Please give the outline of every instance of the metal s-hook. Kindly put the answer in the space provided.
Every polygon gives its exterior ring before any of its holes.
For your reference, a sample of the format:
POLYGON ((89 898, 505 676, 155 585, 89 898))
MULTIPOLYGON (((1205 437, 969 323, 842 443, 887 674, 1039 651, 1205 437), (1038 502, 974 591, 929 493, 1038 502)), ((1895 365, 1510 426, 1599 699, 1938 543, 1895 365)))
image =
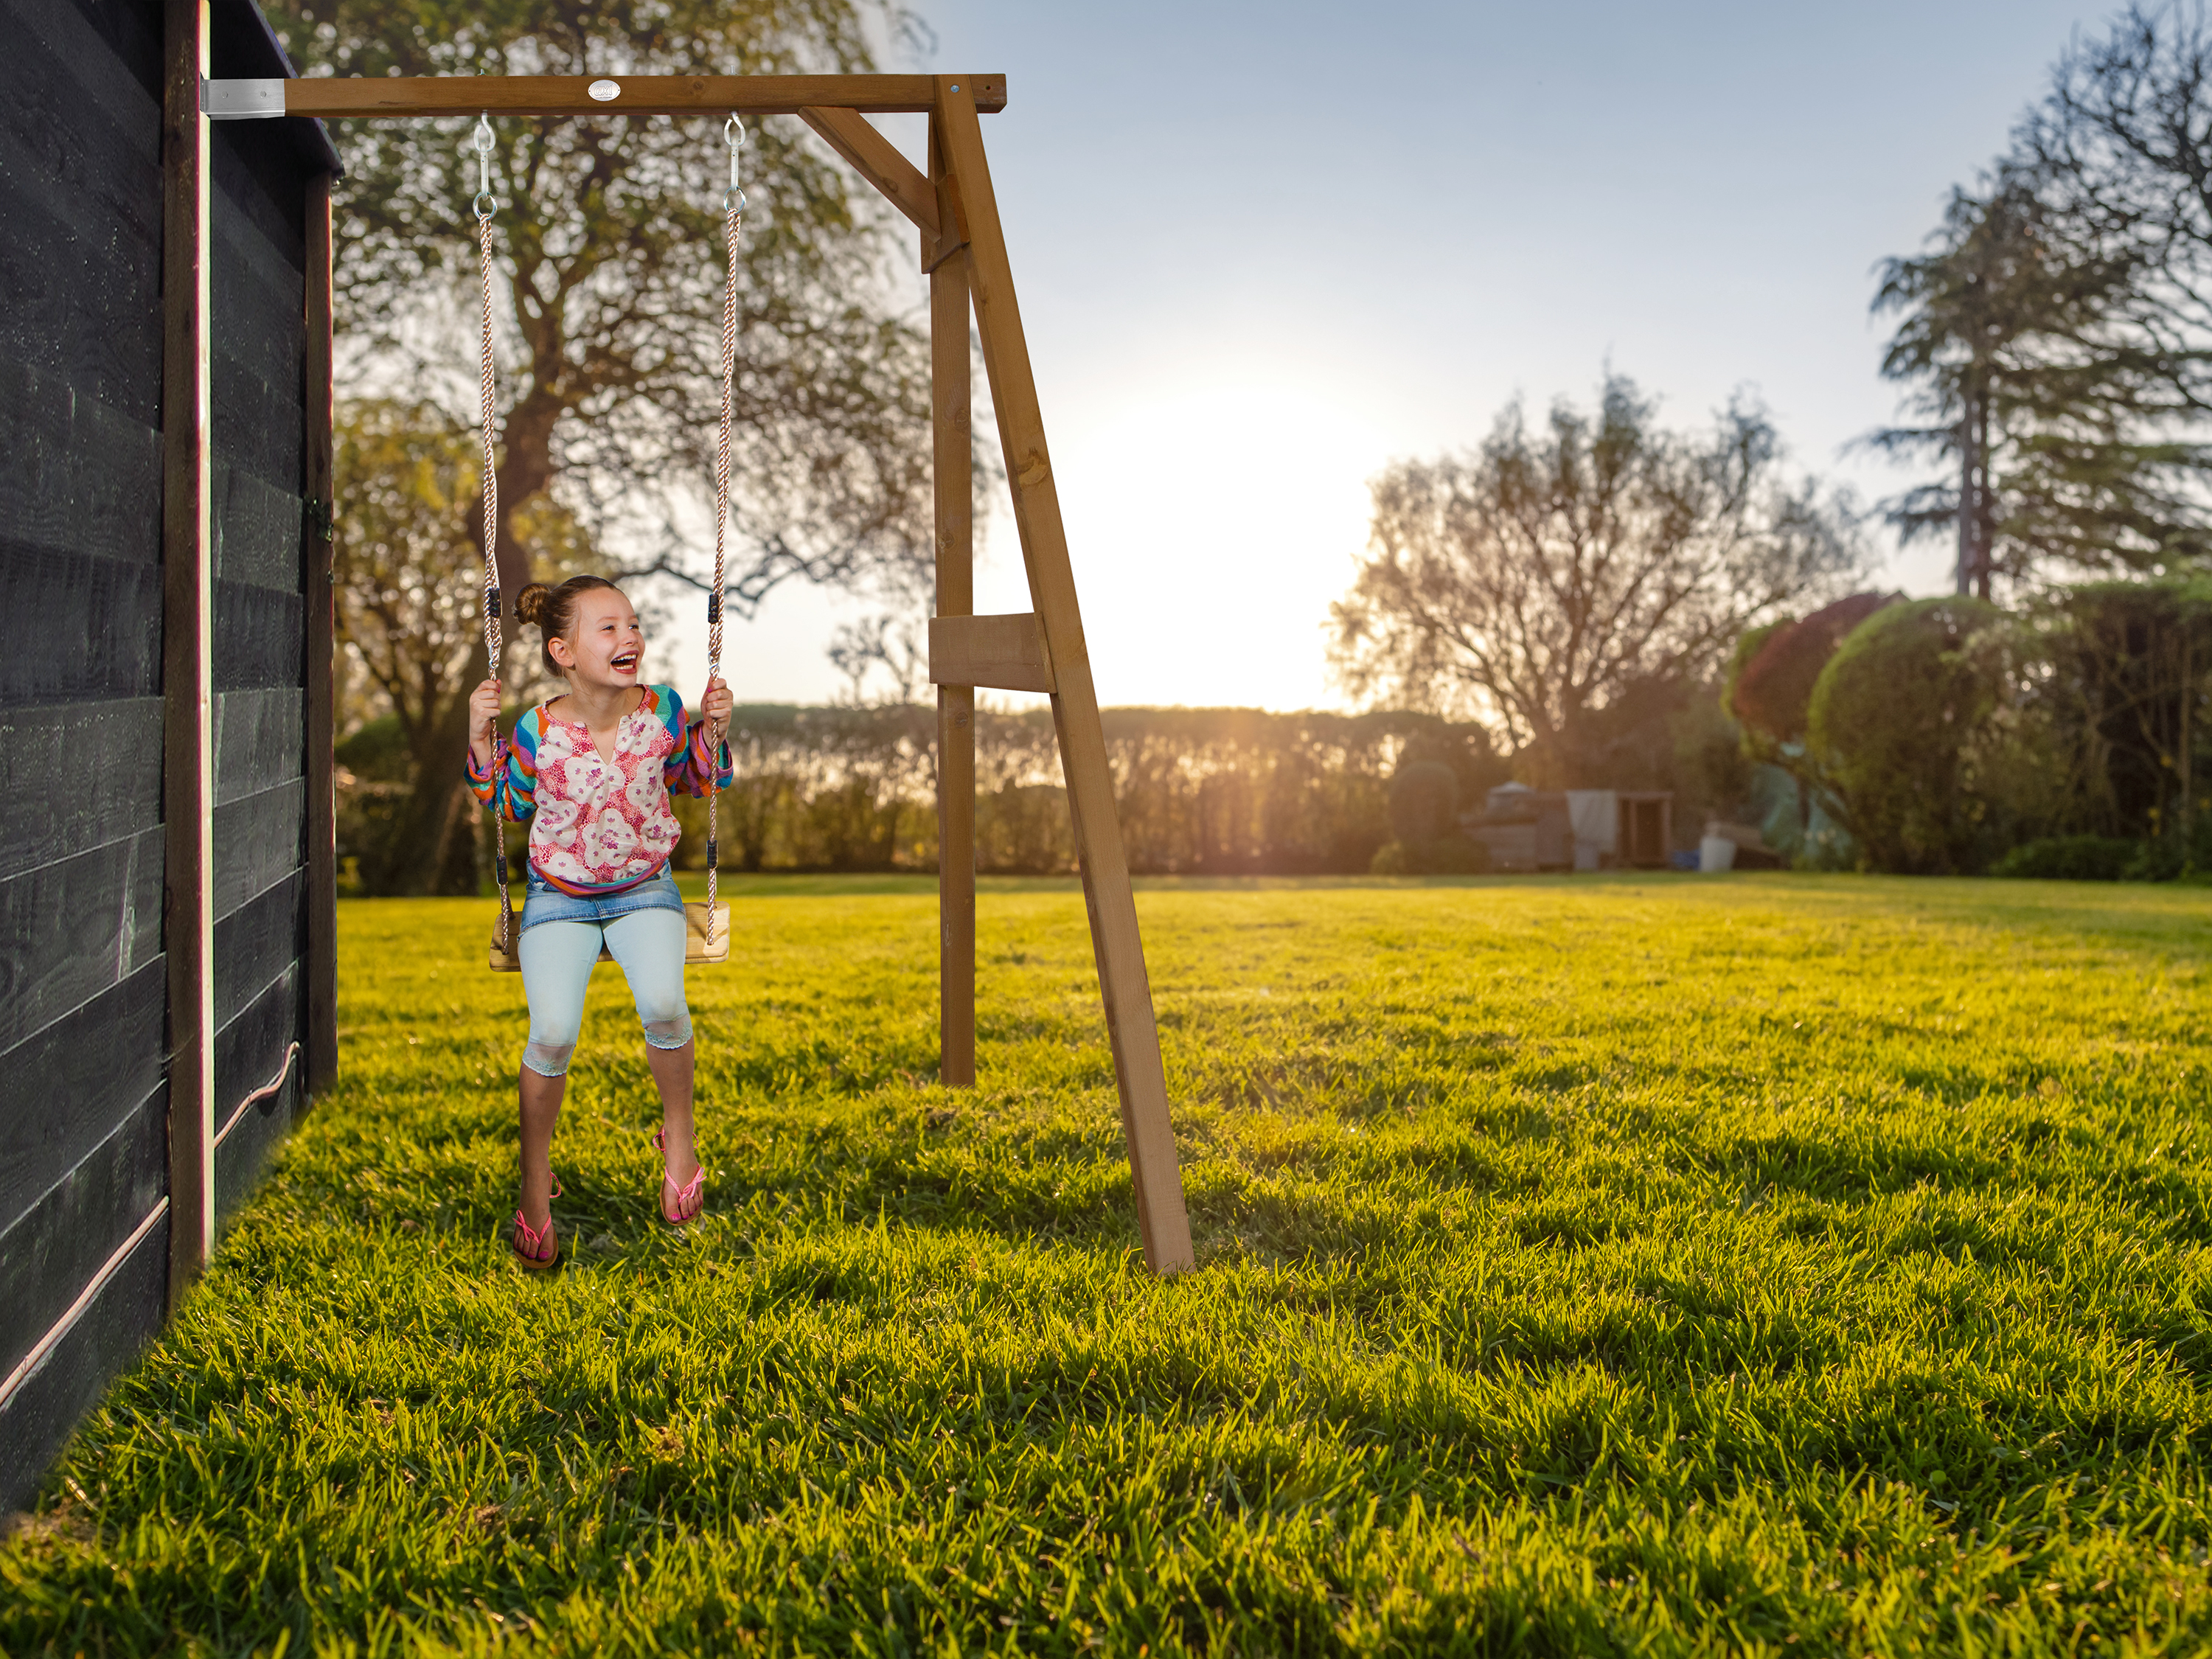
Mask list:
POLYGON ((746 198, 740 186, 740 153, 746 141, 747 135, 744 122, 733 112, 726 122, 724 135, 730 158, 729 186, 723 198, 723 207, 726 214, 732 210, 742 214, 746 205, 746 198))
POLYGON ((490 163, 495 143, 495 137, 487 112, 480 114, 479 122, 474 134, 474 146, 478 159, 479 190, 471 204, 478 221, 488 221, 497 209, 497 202, 491 191, 490 163))

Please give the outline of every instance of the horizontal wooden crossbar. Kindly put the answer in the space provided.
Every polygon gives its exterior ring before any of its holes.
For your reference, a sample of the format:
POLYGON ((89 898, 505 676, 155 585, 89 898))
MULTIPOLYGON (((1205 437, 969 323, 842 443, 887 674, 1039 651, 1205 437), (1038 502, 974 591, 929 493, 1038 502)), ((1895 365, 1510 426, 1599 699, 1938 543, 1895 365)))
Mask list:
POLYGON ((933 684, 1052 693, 1058 690, 1043 634, 1034 612, 996 615, 933 617, 929 622, 929 678, 933 684))
MULTIPOLYGON (((402 118, 492 112, 510 115, 792 113, 808 108, 835 108, 872 113, 923 112, 934 108, 934 78, 918 75, 668 76, 618 75, 604 76, 310 77, 283 81, 283 114, 324 118, 402 118)), ((1006 102, 1005 76, 961 77, 962 87, 972 87, 979 111, 1000 112, 1006 102)))

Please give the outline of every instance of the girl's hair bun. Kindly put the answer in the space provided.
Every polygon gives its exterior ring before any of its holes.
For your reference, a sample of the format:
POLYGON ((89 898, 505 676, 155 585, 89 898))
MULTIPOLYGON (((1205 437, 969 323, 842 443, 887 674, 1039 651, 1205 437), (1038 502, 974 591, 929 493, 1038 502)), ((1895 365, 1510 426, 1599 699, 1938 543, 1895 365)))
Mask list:
POLYGON ((515 615, 520 621, 526 624, 538 624, 544 619, 550 593, 548 585, 539 582, 533 582, 526 586, 516 597, 515 615))

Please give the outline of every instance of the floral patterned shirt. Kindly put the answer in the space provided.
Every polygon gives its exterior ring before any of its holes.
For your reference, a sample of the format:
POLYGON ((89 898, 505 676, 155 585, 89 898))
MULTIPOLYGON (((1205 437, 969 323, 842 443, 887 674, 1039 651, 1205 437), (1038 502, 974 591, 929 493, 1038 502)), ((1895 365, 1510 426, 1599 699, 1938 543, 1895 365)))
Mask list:
POLYGON ((530 822, 529 859, 537 873, 557 890, 578 896, 601 895, 634 886, 660 871, 676 846, 680 830, 667 799, 670 789, 704 795, 711 767, 719 773, 716 787, 728 787, 733 776, 726 744, 710 760, 703 720, 687 720, 681 699, 670 686, 646 685, 638 708, 622 718, 617 728, 611 761, 601 758, 586 725, 550 715, 543 703, 520 717, 507 748, 507 764, 495 777, 469 757, 468 777, 477 799, 515 823, 530 822))

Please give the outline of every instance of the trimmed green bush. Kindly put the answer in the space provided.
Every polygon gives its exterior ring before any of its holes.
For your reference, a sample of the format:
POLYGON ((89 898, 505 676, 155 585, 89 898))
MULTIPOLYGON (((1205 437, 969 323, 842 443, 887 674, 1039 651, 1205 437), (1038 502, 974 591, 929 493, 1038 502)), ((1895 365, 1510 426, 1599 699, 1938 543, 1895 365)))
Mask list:
POLYGON ((2008 845, 2056 818, 2064 774, 2047 718, 2026 694, 2033 644, 1994 605, 1968 598, 1945 598, 1885 606, 1853 630, 1821 673, 1810 703, 1807 747, 1824 787, 1835 799, 1867 868, 1897 873, 1978 872, 2008 845))

